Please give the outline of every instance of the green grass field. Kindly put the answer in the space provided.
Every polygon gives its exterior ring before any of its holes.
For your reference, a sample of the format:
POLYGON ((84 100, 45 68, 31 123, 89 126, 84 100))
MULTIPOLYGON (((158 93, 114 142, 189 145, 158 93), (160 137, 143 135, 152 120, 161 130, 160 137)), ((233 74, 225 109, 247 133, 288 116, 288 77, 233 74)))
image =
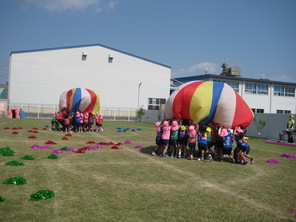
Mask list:
POLYGON ((281 153, 296 154, 296 148, 269 144, 261 139, 250 138, 251 154, 257 158, 253 165, 240 165, 227 162, 192 161, 177 159, 154 157, 150 155, 151 151, 155 146, 155 130, 152 124, 129 122, 104 122, 104 133, 73 133, 69 140, 61 140, 65 133, 43 130, 45 125, 50 125, 50 120, 26 119, 0 119, 0 148, 9 147, 15 152, 15 156, 0 156, 0 196, 6 200, 0 203, 0 221, 179 221, 295 221, 296 205, 296 159, 280 158, 281 153), (47 159, 52 150, 67 146, 77 149, 84 147, 88 141, 122 143, 128 139, 134 144, 119 146, 119 149, 113 149, 109 146, 105 145, 102 149, 90 150, 80 154, 64 152, 58 155, 59 159, 47 159), (44 189, 52 190, 55 194, 54 198, 37 201, 29 201, 30 195, 44 189), (20 186, 2 184, 7 178, 21 176, 27 180, 27 184, 20 186), (51 145, 54 149, 30 149, 33 144, 45 145, 46 140, 54 140, 57 145, 51 145), (7 166, 3 164, 13 160, 24 162, 25 166, 7 166), (141 128, 142 130, 122 132, 117 132, 117 127, 135 129, 141 128), (281 162, 277 164, 269 164, 264 161, 270 158, 277 158, 281 162), (19 158, 29 154, 34 156, 36 160, 23 160, 19 158), (34 134, 28 131, 37 126, 39 133, 34 134), (143 146, 142 150, 134 148, 135 144, 143 146), (13 127, 23 127, 23 129, 13 130, 13 127), (33 134, 37 139, 28 139, 33 134), (15 130, 20 134, 12 134, 15 130), (5 130, 5 126, 12 129, 5 130))

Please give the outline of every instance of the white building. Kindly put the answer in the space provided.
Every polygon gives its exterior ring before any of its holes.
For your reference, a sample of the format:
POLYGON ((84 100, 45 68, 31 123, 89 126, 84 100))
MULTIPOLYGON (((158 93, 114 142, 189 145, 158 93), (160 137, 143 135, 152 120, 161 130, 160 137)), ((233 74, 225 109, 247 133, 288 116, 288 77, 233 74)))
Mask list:
POLYGON ((166 99, 169 95, 171 71, 171 67, 128 53, 99 44, 54 48, 11 52, 10 59, 9 86, 9 99, 11 104, 47 104, 57 105, 61 94, 65 91, 76 87, 92 89, 100 96, 102 107, 122 108, 126 107, 131 108, 157 109, 161 103, 165 103, 166 99))
POLYGON ((295 95, 296 83, 292 83, 276 81, 272 81, 267 79, 259 79, 245 78, 238 75, 223 75, 208 74, 204 75, 201 75, 185 77, 175 78, 171 81, 177 85, 185 82, 201 80, 212 81, 217 81, 224 82, 231 86, 234 90, 238 92, 240 95, 247 103, 253 111, 255 113, 273 113, 292 114, 296 114, 296 99, 295 95))

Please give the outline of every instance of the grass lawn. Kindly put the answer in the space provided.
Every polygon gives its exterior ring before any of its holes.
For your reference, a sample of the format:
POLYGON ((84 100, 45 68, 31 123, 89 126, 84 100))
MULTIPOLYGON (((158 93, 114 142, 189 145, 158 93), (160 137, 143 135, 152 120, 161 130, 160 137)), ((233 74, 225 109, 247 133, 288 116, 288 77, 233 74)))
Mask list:
POLYGON ((0 156, 0 196, 6 200, 0 203, 0 221, 133 221, 255 221, 296 221, 296 217, 292 215, 296 210, 296 159, 281 158, 282 153, 290 153, 296 155, 296 148, 269 144, 262 139, 250 138, 251 154, 257 157, 253 165, 239 165, 226 162, 190 161, 182 159, 177 159, 154 157, 150 155, 151 151, 155 146, 155 130, 152 124, 129 122, 104 122, 104 133, 73 133, 69 140, 62 140, 66 133, 42 130, 45 125, 50 125, 50 120, 28 119, 0 119, 0 148, 10 147, 15 152, 13 156, 0 156), (123 144, 117 149, 111 149, 111 146, 105 145, 101 149, 89 150, 84 153, 65 152, 58 155, 59 159, 47 159, 52 151, 66 146, 77 149, 87 146, 89 141, 122 143, 128 140, 134 144, 123 144), (40 190, 53 190, 56 196, 50 199, 37 201, 29 201, 30 195, 40 190), (6 179, 17 176, 21 176, 27 180, 27 184, 20 186, 2 184, 6 179), (33 149, 29 147, 34 144, 42 145, 49 140, 56 142, 52 149, 33 149), (8 166, 3 164, 13 160, 21 161, 26 165, 20 166, 8 166), (281 162, 277 164, 271 164, 264 162, 270 158, 276 158, 281 162), (26 155, 33 155, 36 160, 25 160, 19 159, 26 155), (127 132, 117 132, 117 127, 130 128, 127 132), (39 133, 27 132, 36 126, 39 133), (133 147, 136 145, 144 146, 141 150, 133 147), (23 129, 12 130, 13 127, 23 127, 23 129), (37 139, 29 139, 33 134, 37 139), (11 134, 14 130, 20 134, 11 134), (142 130, 130 131, 138 128, 142 130))

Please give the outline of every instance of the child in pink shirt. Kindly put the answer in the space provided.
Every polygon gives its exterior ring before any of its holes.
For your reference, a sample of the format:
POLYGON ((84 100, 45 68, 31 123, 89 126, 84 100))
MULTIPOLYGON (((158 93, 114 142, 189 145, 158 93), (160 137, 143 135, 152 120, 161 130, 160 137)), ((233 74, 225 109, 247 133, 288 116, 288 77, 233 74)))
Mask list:
POLYGON ((188 134, 189 138, 188 139, 188 143, 189 151, 188 160, 193 160, 193 155, 195 151, 196 143, 196 138, 197 132, 195 126, 196 125, 190 125, 188 130, 188 134))
POLYGON ((82 113, 80 113, 80 119, 79 132, 83 132, 83 126, 84 114, 82 113))
POLYGON ((162 135, 161 140, 162 138, 162 144, 164 148, 162 157, 164 157, 164 158, 168 157, 167 153, 169 144, 171 129, 171 127, 168 122, 169 121, 164 121, 163 124, 162 131, 162 135))
POLYGON ((88 131, 89 119, 89 113, 84 113, 83 122, 83 128, 84 132, 88 131))

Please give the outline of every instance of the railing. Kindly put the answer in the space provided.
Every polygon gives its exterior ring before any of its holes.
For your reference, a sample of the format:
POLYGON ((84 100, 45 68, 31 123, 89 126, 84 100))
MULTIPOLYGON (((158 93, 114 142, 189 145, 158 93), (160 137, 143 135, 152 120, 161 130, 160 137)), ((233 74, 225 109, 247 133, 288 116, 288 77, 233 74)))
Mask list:
MULTIPOLYGON (((53 114, 54 113, 59 111, 59 107, 58 105, 36 104, 14 104, 10 103, 8 108, 20 108, 24 111, 27 118, 52 118, 53 114)), ((104 116, 104 120, 125 121, 135 121, 136 119, 136 109, 128 108, 119 108, 101 107, 101 111, 100 113, 104 116)))

